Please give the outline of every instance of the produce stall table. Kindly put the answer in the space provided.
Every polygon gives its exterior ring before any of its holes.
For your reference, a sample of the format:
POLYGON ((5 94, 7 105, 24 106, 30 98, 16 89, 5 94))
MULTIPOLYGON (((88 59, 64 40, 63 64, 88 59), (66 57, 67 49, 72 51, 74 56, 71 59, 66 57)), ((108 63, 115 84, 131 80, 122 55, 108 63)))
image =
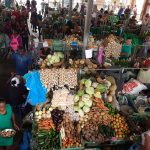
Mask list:
POLYGON ((121 141, 117 143, 112 144, 114 143, 110 144, 107 143, 99 144, 94 143, 96 144, 92 143, 94 144, 89 143, 88 145, 88 143, 84 145, 85 149, 100 148, 100 150, 128 150, 131 146, 133 143, 132 141, 121 141))

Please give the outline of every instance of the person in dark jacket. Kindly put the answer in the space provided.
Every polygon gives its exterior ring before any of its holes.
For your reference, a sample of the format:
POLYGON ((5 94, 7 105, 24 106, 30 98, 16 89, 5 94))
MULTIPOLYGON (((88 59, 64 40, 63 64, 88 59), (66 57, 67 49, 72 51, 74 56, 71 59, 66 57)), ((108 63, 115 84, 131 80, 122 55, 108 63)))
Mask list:
POLYGON ((37 29, 37 14, 36 10, 32 12, 31 15, 31 23, 33 28, 33 32, 38 32, 36 31, 37 29))
POLYGON ((22 38, 22 42, 24 50, 28 51, 29 50, 28 46, 29 48, 29 39, 30 33, 28 29, 28 27, 26 24, 23 29, 22 27, 21 36, 22 38))

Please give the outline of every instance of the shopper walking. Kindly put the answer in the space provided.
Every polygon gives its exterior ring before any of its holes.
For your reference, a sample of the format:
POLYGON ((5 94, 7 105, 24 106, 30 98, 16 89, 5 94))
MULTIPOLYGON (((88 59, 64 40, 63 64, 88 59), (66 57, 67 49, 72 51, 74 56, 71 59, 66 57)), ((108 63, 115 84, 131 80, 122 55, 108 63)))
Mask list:
POLYGON ((37 29, 37 14, 36 10, 32 12, 31 15, 31 22, 33 30, 31 31, 36 32, 38 31, 36 31, 37 29))
POLYGON ((42 24, 43 24, 42 21, 42 15, 40 10, 38 16, 37 14, 38 25, 39 37, 40 39, 42 32, 41 34, 42 24))
POLYGON ((30 33, 28 29, 28 27, 26 24, 24 28, 23 27, 21 32, 22 42, 24 50, 28 51, 29 50, 28 46, 29 48, 29 39, 30 33))
POLYGON ((27 10, 30 11, 30 9, 31 5, 30 0, 27 0, 26 3, 27 10))
POLYGON ((133 14, 136 18, 137 14, 137 9, 136 5, 135 5, 132 11, 133 11, 133 14))
POLYGON ((31 11, 35 11, 36 10, 37 2, 34 0, 32 0, 31 3, 31 11))
POLYGON ((44 0, 42 0, 41 4, 41 8, 42 16, 44 13, 45 8, 45 4, 44 0))

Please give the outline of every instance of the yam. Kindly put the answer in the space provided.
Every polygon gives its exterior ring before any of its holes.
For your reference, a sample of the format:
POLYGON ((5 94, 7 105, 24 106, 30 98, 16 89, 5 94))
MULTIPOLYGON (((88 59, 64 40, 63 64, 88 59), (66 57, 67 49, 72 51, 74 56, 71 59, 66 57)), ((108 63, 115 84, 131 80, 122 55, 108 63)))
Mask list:
POLYGON ((78 61, 77 59, 75 62, 76 65, 79 65, 80 63, 79 59, 78 61))
POLYGON ((81 65, 84 65, 85 64, 85 60, 83 59, 81 59, 80 62, 81 65))
POLYGON ((84 67, 84 71, 87 72, 89 71, 88 67, 84 67))
POLYGON ((114 77, 110 76, 105 76, 105 79, 111 82, 112 85, 116 85, 116 82, 114 77))
POLYGON ((89 64, 88 67, 89 69, 93 69, 93 68, 92 64, 89 64))
POLYGON ((99 83, 102 83, 104 81, 99 77, 95 80, 99 83))
POLYGON ((97 69, 98 65, 97 67, 97 64, 93 64, 92 67, 92 68, 97 69))
POLYGON ((108 89, 111 91, 116 91, 117 89, 117 88, 116 84, 114 84, 108 89))

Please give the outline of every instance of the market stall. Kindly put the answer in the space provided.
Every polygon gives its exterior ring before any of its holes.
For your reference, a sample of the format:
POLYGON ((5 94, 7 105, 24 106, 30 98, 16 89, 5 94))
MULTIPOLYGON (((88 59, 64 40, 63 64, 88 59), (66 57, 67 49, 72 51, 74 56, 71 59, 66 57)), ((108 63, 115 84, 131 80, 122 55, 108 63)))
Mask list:
MULTIPOLYGON (((122 45, 120 41, 117 37, 110 35, 102 41, 98 42, 97 48, 99 49, 98 56, 89 58, 80 58, 82 57, 72 59, 68 57, 70 59, 65 59, 64 51, 62 52, 54 52, 54 54, 48 55, 46 59, 39 62, 39 71, 33 71, 25 75, 26 85, 29 90, 28 100, 34 107, 33 136, 34 145, 38 150, 59 149, 74 149, 95 148, 118 147, 122 146, 127 149, 135 142, 134 138, 136 138, 143 132, 147 130, 142 128, 141 121, 149 120, 149 111, 150 107, 147 83, 150 83, 147 77, 140 75, 141 71, 146 68, 130 68, 126 65, 120 63, 120 58, 122 45)), ((69 48, 72 44, 81 44, 76 38, 69 38, 65 40, 69 48)), ((95 41, 91 38, 88 43, 90 48, 94 45, 95 41)), ((128 58, 123 62, 131 65, 130 61, 128 58)))

